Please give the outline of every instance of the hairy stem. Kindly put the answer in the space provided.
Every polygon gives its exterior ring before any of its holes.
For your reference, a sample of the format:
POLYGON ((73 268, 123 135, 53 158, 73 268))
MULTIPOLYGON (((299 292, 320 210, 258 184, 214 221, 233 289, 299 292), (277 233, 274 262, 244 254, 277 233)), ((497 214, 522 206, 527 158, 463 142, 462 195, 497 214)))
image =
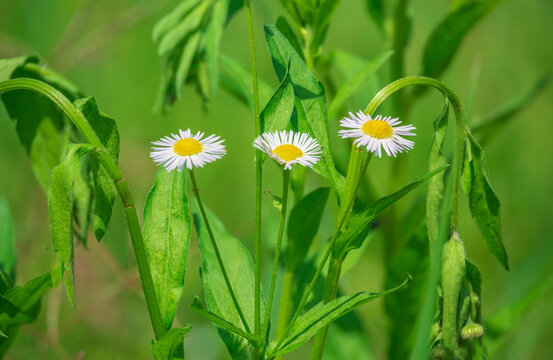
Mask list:
POLYGON ((134 203, 128 185, 116 164, 113 161, 98 137, 82 113, 60 92, 48 84, 34 79, 19 78, 5 81, 0 83, 0 94, 14 90, 29 90, 42 94, 51 100, 65 113, 82 135, 87 142, 95 147, 96 153, 100 162, 112 180, 123 203, 125 215, 141 281, 150 318, 156 339, 160 338, 166 333, 156 296, 139 221, 134 203))

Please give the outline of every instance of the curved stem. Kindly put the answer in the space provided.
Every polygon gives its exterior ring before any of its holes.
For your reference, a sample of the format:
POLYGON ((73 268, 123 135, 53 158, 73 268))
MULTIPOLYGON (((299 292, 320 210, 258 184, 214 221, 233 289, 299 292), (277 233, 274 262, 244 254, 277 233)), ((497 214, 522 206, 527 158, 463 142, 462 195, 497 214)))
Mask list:
MULTIPOLYGON (((255 334, 260 336, 261 326, 261 281, 260 277, 261 269, 261 219, 262 197, 262 156, 260 150, 256 150, 256 155, 255 159, 256 165, 256 199, 255 228, 255 248, 254 252, 255 264, 255 317, 255 334)), ((246 11, 252 72, 255 133, 256 137, 260 135, 261 130, 260 117, 260 112, 256 58, 255 44, 254 40, 253 25, 250 0, 244 0, 244 4, 246 11)))
POLYGON ((99 160, 114 183, 118 193, 122 200, 128 228, 136 259, 143 290, 152 325, 156 339, 161 338, 166 332, 156 297, 153 281, 151 274, 141 230, 135 206, 128 185, 117 166, 113 161, 100 140, 82 113, 60 92, 48 84, 34 79, 19 78, 0 82, 0 94, 15 90, 29 90, 42 94, 51 100, 65 113, 82 135, 87 142, 94 146, 99 160))
POLYGON ((283 170, 283 179, 282 204, 279 228, 273 264, 271 282, 267 306, 265 313, 265 318, 263 324, 263 333, 267 340, 268 337, 268 333, 267 335, 269 325, 274 294, 278 269, 280 253, 284 231, 287 208, 288 191, 289 185, 290 170, 283 170))
POLYGON ((251 333, 251 331, 239 304, 231 283, 229 278, 225 267, 216 241, 213 233, 200 196, 195 177, 194 172, 191 168, 189 171, 189 173, 192 185, 192 189, 198 203, 202 217, 210 238, 220 269, 226 284, 228 290, 238 314, 241 320, 244 325, 246 332, 251 333))

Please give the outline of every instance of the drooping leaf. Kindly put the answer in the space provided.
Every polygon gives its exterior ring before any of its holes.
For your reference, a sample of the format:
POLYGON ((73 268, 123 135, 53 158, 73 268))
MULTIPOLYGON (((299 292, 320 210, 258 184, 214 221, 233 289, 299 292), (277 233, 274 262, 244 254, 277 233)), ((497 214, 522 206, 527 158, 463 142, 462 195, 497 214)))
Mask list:
POLYGON ((261 132, 270 132, 286 130, 290 127, 290 121, 294 107, 294 94, 293 85, 291 84, 289 76, 287 74, 263 110, 260 115, 261 128, 261 132))
POLYGON ((322 146, 323 158, 313 169, 318 172, 330 181, 339 194, 343 187, 344 179, 336 170, 330 145, 327 120, 326 105, 326 100, 323 86, 311 73, 301 58, 286 39, 274 25, 265 25, 265 35, 274 68, 281 82, 288 72, 294 88, 294 93, 296 98, 295 105, 298 121, 298 130, 312 134, 322 146))
POLYGON ((174 328, 170 329, 167 333, 156 342, 152 344, 152 352, 155 360, 169 360, 184 359, 184 352, 183 343, 185 335, 191 330, 192 326, 187 323, 184 327, 174 328))
MULTIPOLYGON (((255 278, 253 261, 246 247, 237 239, 227 232, 222 222, 210 211, 206 209, 208 218, 232 286, 250 329, 253 329, 255 318, 254 319, 255 278)), ((194 210, 194 223, 198 234, 200 251, 202 258, 201 277, 208 310, 237 327, 245 331, 245 328, 240 319, 226 285, 207 231, 199 212, 194 210)), ((219 334, 225 343, 233 359, 248 359, 253 358, 254 353, 247 340, 230 332, 224 328, 218 327, 219 334)), ((263 319, 264 306, 262 302, 261 314, 263 319)))
POLYGON ((338 88, 337 92, 330 105, 328 111, 328 116, 330 119, 334 119, 340 109, 351 96, 356 93, 363 84, 365 84, 368 79, 375 74, 378 70, 390 57, 394 53, 391 51, 386 51, 378 56, 373 60, 369 62, 361 69, 348 79, 338 88))
POLYGON ((450 64, 465 37, 474 26, 494 9, 503 0, 472 0, 464 3, 452 12, 448 14, 442 22, 434 29, 425 46, 423 58, 423 71, 424 75, 432 77, 439 77, 450 64))
POLYGON ((171 327, 183 289, 191 232, 188 202, 186 194, 186 184, 185 173, 175 171, 167 172, 164 167, 160 167, 146 201, 143 218, 144 236, 144 242, 154 284, 157 300, 167 330, 171 327))
POLYGON ((385 9, 383 0, 365 0, 366 7, 370 17, 375 23, 382 34, 386 35, 385 21, 386 19, 385 9))
MULTIPOLYGON (((104 235, 112 213, 113 206, 117 193, 114 183, 108 175, 106 171, 100 164, 96 157, 90 157, 95 189, 94 224, 94 230, 97 240, 100 241, 104 235)), ((114 162, 118 164, 120 139, 116 123, 113 119, 104 114, 98 107, 94 98, 90 97, 77 100, 73 103, 77 108, 84 115, 104 146, 114 162)))
MULTIPOLYGON (((234 59, 228 56, 221 54, 221 62, 222 66, 225 71, 221 76, 221 82, 223 86, 229 93, 250 106, 252 110, 254 109, 252 76, 250 71, 234 59)), ((261 79, 258 79, 258 83, 260 107, 264 108, 273 93, 273 89, 265 82, 261 79)))
POLYGON ((43 296, 53 285, 51 274, 47 273, 31 280, 22 287, 14 287, 0 295, 0 329, 8 338, 0 336, 0 358, 3 358, 13 343, 17 335, 20 326, 35 321, 39 313, 41 300, 43 296))
POLYGON ((380 297, 402 289, 406 287, 410 281, 410 278, 397 287, 378 293, 373 293, 361 292, 353 295, 343 296, 325 304, 320 302, 302 315, 298 319, 294 324, 289 333, 280 344, 277 342, 273 342, 270 347, 270 356, 281 356, 294 350, 304 344, 320 330, 329 325, 336 320, 345 315, 359 306, 367 303, 380 297))
POLYGON ((551 73, 548 73, 538 79, 531 88, 522 94, 512 99, 484 117, 479 121, 477 125, 472 128, 472 132, 482 146, 483 146, 491 140, 518 114, 531 104, 547 86, 551 78, 551 73))
POLYGON ((468 129, 466 129, 465 154, 462 176, 462 185, 464 190, 468 197, 471 213, 490 251, 499 261, 505 269, 509 269, 507 254, 502 241, 500 211, 500 202, 490 185, 489 181, 483 167, 482 161, 484 154, 483 150, 468 129))
POLYGON ((284 255, 284 260, 287 268, 294 272, 302 264, 317 233, 324 209, 330 192, 330 188, 320 188, 308 194, 297 203, 290 212, 287 230, 287 243, 284 255))
MULTIPOLYGON (((426 211, 428 235, 431 252, 434 247, 438 236, 439 218, 444 189, 444 173, 441 173, 429 179, 428 186, 428 191, 426 201, 426 211)), ((444 97, 444 106, 442 112, 434 122, 434 135, 429 156, 429 170, 431 171, 446 164, 446 160, 442 150, 447 129, 449 106, 449 101, 444 97)))
POLYGON ((428 179, 446 169, 448 166, 443 166, 421 177, 394 193, 388 196, 382 198, 370 205, 363 211, 351 217, 347 223, 344 231, 339 236, 333 249, 334 254, 344 257, 348 251, 357 248, 362 245, 362 241, 365 239, 370 227, 371 222, 383 211, 411 191, 428 179))
POLYGON ((86 144, 70 145, 68 153, 64 161, 53 170, 48 191, 48 207, 53 249, 57 259, 57 269, 53 271, 52 275, 55 287, 63 279, 69 301, 73 307, 75 306, 74 291, 74 250, 72 221, 73 187, 73 180, 77 172, 80 171, 80 157, 91 150, 93 146, 86 144))
MULTIPOLYGON (((13 223, 9 206, 7 200, 2 196, 0 199, 0 272, 3 272, 7 276, 12 284, 15 280, 15 266, 17 257, 15 249, 13 223)), ((4 281, 0 280, 0 291, 2 290, 3 286, 1 285, 4 281)))

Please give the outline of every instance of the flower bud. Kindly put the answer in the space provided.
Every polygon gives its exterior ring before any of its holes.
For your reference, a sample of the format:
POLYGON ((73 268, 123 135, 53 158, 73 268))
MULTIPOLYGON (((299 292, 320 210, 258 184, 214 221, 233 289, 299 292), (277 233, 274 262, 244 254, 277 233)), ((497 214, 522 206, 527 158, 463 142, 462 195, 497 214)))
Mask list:
POLYGON ((471 323, 473 324, 468 324, 463 327, 461 331, 461 337, 465 340, 469 340, 474 338, 481 337, 484 333, 484 328, 482 325, 475 323, 471 323))

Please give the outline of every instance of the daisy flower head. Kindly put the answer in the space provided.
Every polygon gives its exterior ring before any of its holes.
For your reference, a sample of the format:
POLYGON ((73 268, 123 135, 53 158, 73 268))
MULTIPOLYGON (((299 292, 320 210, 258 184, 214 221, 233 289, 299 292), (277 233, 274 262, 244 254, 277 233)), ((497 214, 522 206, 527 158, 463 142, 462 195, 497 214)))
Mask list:
POLYGON ((156 164, 165 166, 166 170, 169 172, 175 169, 180 172, 185 167, 190 170, 196 167, 202 167, 207 163, 213 162, 223 157, 226 153, 225 146, 219 136, 213 135, 204 138, 204 132, 198 132, 194 135, 190 129, 185 130, 187 131, 179 130, 178 134, 172 134, 152 143, 153 145, 150 155, 156 164))
POLYGON ((318 142, 307 133, 297 133, 290 131, 284 131, 266 132, 256 138, 253 143, 254 147, 264 152, 278 163, 283 164, 285 170, 290 170, 293 164, 299 164, 303 166, 311 167, 319 161, 321 152, 321 148, 318 142))
POLYGON ((397 153, 408 151, 414 147, 414 142, 406 139, 402 136, 416 136, 411 131, 417 129, 411 125, 396 126, 402 123, 397 118, 377 116, 374 119, 360 110, 356 115, 350 112, 349 117, 345 117, 340 121, 340 125, 348 129, 339 131, 341 138, 355 138, 354 143, 358 147, 365 146, 369 152, 373 152, 376 156, 381 157, 383 148, 387 155, 396 157, 397 153))

